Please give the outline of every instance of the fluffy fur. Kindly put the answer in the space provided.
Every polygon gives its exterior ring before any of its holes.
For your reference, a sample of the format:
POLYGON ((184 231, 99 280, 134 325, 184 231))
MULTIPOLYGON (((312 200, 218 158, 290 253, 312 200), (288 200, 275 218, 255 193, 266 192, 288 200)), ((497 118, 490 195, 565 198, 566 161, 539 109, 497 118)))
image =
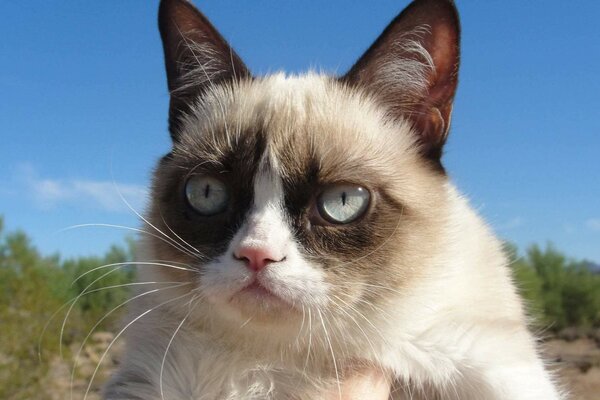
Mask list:
MULTIPOLYGON (((406 114, 393 114, 375 90, 314 73, 298 76, 277 75, 218 82, 208 76, 183 113, 178 114, 173 151, 158 164, 146 226, 152 234, 141 241, 140 261, 167 260, 173 267, 140 265, 138 275, 141 282, 163 282, 133 302, 126 327, 127 349, 123 364, 106 389, 104 399, 233 399, 319 399, 342 381, 349 365, 360 361, 383 369, 394 378, 392 399, 562 399, 538 355, 500 243, 446 177, 424 153, 418 126, 408 113, 407 99, 418 99, 416 92, 428 87, 435 60, 419 42, 399 42, 396 46, 417 50, 419 61, 384 61, 373 78, 382 90, 409 82, 396 107, 406 114), (353 182, 369 189, 372 196, 369 212, 359 221, 344 226, 323 224, 313 215, 314 193, 335 182, 353 182), (234 188, 231 208, 224 216, 200 217, 187 210, 180 193, 191 173, 215 174, 234 188), (257 275, 252 273, 236 255, 241 246, 268 248, 280 256, 257 275), (243 290, 254 278, 272 293, 254 295, 243 290)), ((189 71, 184 74, 185 90, 191 88, 189 71)))

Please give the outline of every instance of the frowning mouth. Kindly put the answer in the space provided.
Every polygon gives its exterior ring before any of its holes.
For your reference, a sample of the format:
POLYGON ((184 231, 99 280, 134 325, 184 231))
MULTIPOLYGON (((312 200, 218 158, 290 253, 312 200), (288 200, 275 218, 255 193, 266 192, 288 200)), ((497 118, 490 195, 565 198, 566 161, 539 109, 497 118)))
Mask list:
POLYGON ((283 300, 267 288, 262 284, 256 280, 239 291, 253 296, 257 298, 267 298, 271 297, 279 300, 283 300))
POLYGON ((277 294, 265 285, 257 280, 255 280, 238 291, 231 299, 232 302, 238 303, 240 302, 246 304, 244 305, 256 304, 269 307, 275 306, 287 308, 294 308, 294 305, 286 299, 277 294))

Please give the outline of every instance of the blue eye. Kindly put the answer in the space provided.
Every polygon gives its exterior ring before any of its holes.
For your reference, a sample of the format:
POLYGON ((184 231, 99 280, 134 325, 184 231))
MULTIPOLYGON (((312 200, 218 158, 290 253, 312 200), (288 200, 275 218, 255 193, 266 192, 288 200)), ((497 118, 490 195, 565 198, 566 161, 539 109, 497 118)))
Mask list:
POLYGON ((335 224, 344 224, 352 222, 362 216, 366 211, 370 202, 370 194, 368 190, 360 186, 345 184, 332 186, 323 191, 317 200, 317 204, 319 212, 324 219, 335 224))
POLYGON ((195 175, 188 179, 185 189, 186 198, 191 206, 200 214, 206 216, 211 216, 223 212, 227 208, 229 201, 229 194, 226 185, 220 180, 211 176, 195 175))

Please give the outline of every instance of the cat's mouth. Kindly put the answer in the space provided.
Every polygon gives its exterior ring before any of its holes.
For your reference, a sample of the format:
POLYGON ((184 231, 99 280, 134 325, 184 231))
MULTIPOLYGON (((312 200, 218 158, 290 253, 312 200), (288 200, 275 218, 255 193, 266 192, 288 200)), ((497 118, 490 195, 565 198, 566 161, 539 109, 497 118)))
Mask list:
POLYGON ((258 279, 254 279, 253 281, 239 290, 231 297, 230 302, 245 307, 255 307, 259 309, 271 309, 275 308, 282 309, 294 309, 295 305, 287 299, 279 295, 270 287, 262 282, 258 279))
POLYGON ((279 299, 281 299, 265 286, 256 280, 250 284, 241 289, 240 291, 253 296, 257 298, 266 298, 273 297, 279 299))

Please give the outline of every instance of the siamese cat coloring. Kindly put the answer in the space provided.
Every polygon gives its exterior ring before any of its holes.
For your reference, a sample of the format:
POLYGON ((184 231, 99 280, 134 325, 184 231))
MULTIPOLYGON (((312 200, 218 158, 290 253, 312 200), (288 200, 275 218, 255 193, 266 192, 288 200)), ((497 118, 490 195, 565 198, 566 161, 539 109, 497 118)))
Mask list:
POLYGON ((126 356, 102 395, 109 400, 179 400, 320 399, 343 381, 347 365, 359 362, 383 369, 393 380, 391 399, 521 400, 566 399, 545 368, 514 285, 502 244, 448 179, 440 157, 448 134, 458 76, 460 31, 457 11, 452 0, 414 0, 391 24, 343 77, 318 74, 254 76, 205 16, 186 0, 161 0, 159 18, 170 95, 169 126, 173 147, 155 169, 151 200, 144 222, 148 234, 141 239, 138 272, 139 282, 157 282, 153 288, 137 292, 122 333, 126 338, 126 356))

